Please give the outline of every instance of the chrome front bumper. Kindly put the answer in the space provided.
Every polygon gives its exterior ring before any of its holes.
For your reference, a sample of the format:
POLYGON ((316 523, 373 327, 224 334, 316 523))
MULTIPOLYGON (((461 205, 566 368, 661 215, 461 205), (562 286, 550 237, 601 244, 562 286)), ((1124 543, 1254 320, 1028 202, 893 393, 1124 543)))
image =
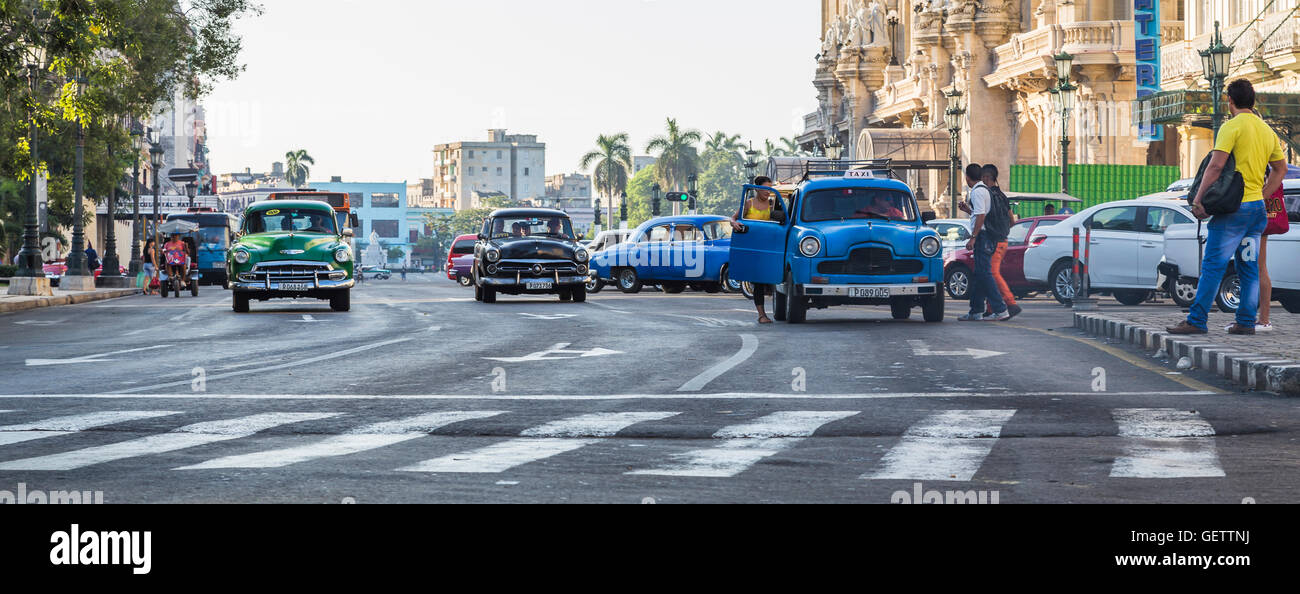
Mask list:
POLYGON ((553 282, 555 286, 564 285, 586 284, 590 276, 584 275, 549 276, 543 277, 517 275, 513 277, 480 277, 479 280, 482 285, 498 287, 503 286, 524 286, 529 282, 543 282, 548 281, 553 282))
POLYGON ((925 296, 937 294, 940 286, 936 283, 918 283, 916 284, 852 284, 834 285, 808 284, 796 285, 798 294, 809 296, 849 296, 850 289, 867 288, 888 288, 891 296, 925 296))
POLYGON ((317 280, 304 283, 300 281, 276 281, 262 280, 250 282, 241 280, 231 281, 230 288, 243 291, 281 291, 297 293, 302 291, 297 289, 287 290, 282 288, 282 284, 308 284, 306 291, 341 289, 348 289, 354 287, 354 279, 336 280, 317 280))

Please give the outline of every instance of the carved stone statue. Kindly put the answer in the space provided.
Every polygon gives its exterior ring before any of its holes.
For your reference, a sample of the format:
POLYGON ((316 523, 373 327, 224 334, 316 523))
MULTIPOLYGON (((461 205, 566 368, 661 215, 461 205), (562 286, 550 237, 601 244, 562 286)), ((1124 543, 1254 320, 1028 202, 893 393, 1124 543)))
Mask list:
POLYGON ((859 0, 859 13, 865 12, 865 16, 859 18, 862 18, 864 28, 868 29, 870 33, 870 46, 887 46, 889 42, 885 20, 886 12, 883 6, 876 0, 872 0, 869 6, 863 8, 862 0, 859 0))
POLYGON ((847 39, 844 44, 852 48, 857 48, 863 46, 867 41, 869 32, 864 30, 862 22, 858 19, 856 15, 848 15, 846 19, 845 27, 847 31, 847 39))

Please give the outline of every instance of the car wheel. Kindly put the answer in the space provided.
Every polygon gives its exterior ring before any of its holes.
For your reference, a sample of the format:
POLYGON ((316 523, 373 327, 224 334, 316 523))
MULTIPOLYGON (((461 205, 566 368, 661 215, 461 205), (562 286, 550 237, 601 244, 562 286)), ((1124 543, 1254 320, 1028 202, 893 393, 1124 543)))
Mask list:
POLYGON ((893 298, 890 302, 891 313, 894 320, 906 320, 910 318, 912 306, 909 298, 893 298))
POLYGON ((704 284, 700 283, 689 283, 688 285, 691 290, 698 292, 704 292, 705 288, 704 284))
POLYGON ((1152 295, 1152 291, 1134 290, 1116 290, 1112 292, 1113 297, 1120 303, 1127 306, 1138 306, 1150 299, 1152 295))
POLYGON ((239 313, 245 313, 249 311, 249 296, 240 292, 232 292, 232 311, 239 313))
POLYGON ((965 300, 969 299, 969 293, 971 278, 971 272, 965 265, 955 264, 949 268, 945 276, 945 289, 950 297, 957 300, 965 300))
POLYGON ((475 295, 475 300, 480 302, 483 301, 483 288, 475 283, 474 289, 475 295))
POLYGON ((944 321, 945 309, 945 294, 941 291, 937 291, 934 295, 923 300, 922 305, 923 318, 926 323, 936 323, 944 321))
POLYGON ((704 283, 704 291, 710 294, 714 294, 718 293, 722 291, 722 287, 720 283, 704 283))
POLYGON ((346 290, 339 291, 330 297, 330 306, 333 311, 340 312, 345 312, 350 310, 350 291, 345 289, 346 290))
POLYGON ((754 288, 752 283, 748 282, 739 283, 739 290, 746 299, 752 301, 754 296, 754 288))
POLYGON ((784 301, 787 322, 793 324, 797 324, 805 322, 807 309, 807 298, 805 297, 793 294, 795 290, 791 272, 787 271, 785 279, 786 294, 784 301))
POLYGON ((1197 278, 1181 277, 1169 278, 1166 284, 1166 289, 1174 302, 1180 307, 1190 307, 1194 301, 1198 287, 1197 278))
POLYGON ((622 292, 632 294, 637 293, 642 289, 643 285, 634 268, 623 268, 618 273, 618 279, 619 287, 622 292))
POLYGON ((670 294, 676 294, 681 293, 686 289, 686 285, 679 283, 666 283, 661 285, 664 292, 670 294))
POLYGON ((586 301, 587 291, 584 285, 573 289, 571 295, 573 303, 582 303, 586 301))
POLYGON ((490 286, 483 286, 482 289, 482 301, 485 303, 495 303, 497 297, 495 288, 490 286))
POLYGON ((559 300, 562 302, 566 302, 570 301, 571 297, 570 291, 562 288, 559 292, 559 300))
MULTIPOLYGON (((778 289, 780 288, 772 285, 771 291, 773 306, 773 316, 776 321, 787 321, 787 303, 786 305, 787 296, 778 289)), ((762 290, 767 291, 763 286, 754 286, 752 290, 755 292, 762 290)))
POLYGON ((1225 273, 1215 300, 1220 310, 1225 313, 1235 313, 1240 305, 1240 285, 1238 275, 1234 272, 1225 273))
POLYGON ((1064 305, 1071 305, 1075 294, 1075 289, 1074 285, 1072 263, 1068 261, 1063 261, 1054 265, 1050 272, 1049 277, 1052 292, 1055 299, 1060 303, 1064 305))
POLYGON ((463 287, 469 287, 472 283, 472 278, 461 275, 458 275, 457 282, 463 287))
POLYGON ((597 293, 601 291, 605 284, 603 280, 596 278, 591 278, 585 282, 585 291, 588 293, 597 293))
POLYGON ((735 293, 742 292, 742 282, 732 280, 729 273, 729 266, 723 268, 720 274, 720 282, 722 290, 729 293, 735 293))
POLYGON ((199 284, 197 280, 191 282, 190 289, 191 296, 198 297, 199 293, 199 284))

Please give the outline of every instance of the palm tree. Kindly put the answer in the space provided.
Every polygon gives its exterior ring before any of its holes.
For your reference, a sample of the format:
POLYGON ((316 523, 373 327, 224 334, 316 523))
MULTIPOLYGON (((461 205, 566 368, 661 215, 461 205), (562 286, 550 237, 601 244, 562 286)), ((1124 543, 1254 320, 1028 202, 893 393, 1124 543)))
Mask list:
POLYGON ((666 189, 679 189, 690 175, 697 172, 699 168, 699 159, 695 145, 701 141, 703 136, 699 131, 691 129, 682 130, 674 118, 667 118, 667 134, 652 138, 647 145, 646 151, 653 153, 658 151, 656 166, 656 179, 666 189))
POLYGON ((610 198, 626 188, 630 171, 633 167, 628 134, 622 132, 610 135, 598 135, 597 148, 584 155, 580 162, 580 169, 587 170, 594 165, 594 182, 605 197, 610 198))
POLYGON ((307 164, 315 165, 314 159, 309 155, 305 149, 301 149, 286 153, 285 180, 294 187, 300 187, 306 185, 310 173, 310 169, 307 164))
POLYGON ((745 147, 740 141, 740 135, 729 135, 722 131, 718 131, 713 134, 708 136, 705 145, 705 154, 720 151, 725 152, 730 152, 738 155, 745 147))
POLYGON ((782 137, 778 139, 782 145, 784 150, 788 156, 803 156, 804 152, 793 138, 782 137))

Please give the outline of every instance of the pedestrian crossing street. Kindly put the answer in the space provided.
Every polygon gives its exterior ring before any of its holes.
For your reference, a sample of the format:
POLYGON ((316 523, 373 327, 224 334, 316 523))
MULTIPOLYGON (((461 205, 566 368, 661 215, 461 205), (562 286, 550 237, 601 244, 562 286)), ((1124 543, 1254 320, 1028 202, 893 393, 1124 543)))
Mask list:
MULTIPOLYGON (((70 471, 138 458, 148 461, 165 460, 165 453, 250 438, 276 428, 342 417, 344 412, 266 412, 187 424, 142 436, 23 458, 23 449, 34 443, 70 443, 82 438, 104 441, 103 436, 140 435, 140 430, 106 431, 114 426, 186 414, 177 410, 112 410, 60 416, 0 426, 0 471, 70 471)), ((719 428, 707 438, 688 436, 681 439, 635 437, 645 447, 665 447, 659 461, 645 462, 623 473, 630 476, 735 477, 767 459, 792 451, 815 436, 861 436, 847 429, 871 419, 871 413, 858 410, 787 410, 771 412, 719 428), (686 450, 681 443, 694 446, 701 441, 705 446, 686 450)), ((897 437, 884 437, 892 442, 878 460, 866 462, 860 477, 863 481, 893 479, 971 481, 992 453, 1027 440, 1001 439, 1004 428, 1019 416, 1035 413, 1010 409, 916 411, 919 417, 897 437)), ((479 439, 500 439, 487 445, 382 469, 427 474, 498 474, 612 441, 632 427, 652 425, 666 435, 687 413, 680 411, 593 412, 564 416, 520 429, 517 436, 479 439)), ((1109 477, 1159 479, 1224 477, 1213 426, 1196 412, 1169 408, 1115 408, 1108 411, 1116 433, 1102 437, 1115 452, 1109 477)), ((418 439, 455 440, 478 421, 500 420, 507 410, 435 411, 359 426, 336 433, 291 433, 298 445, 228 455, 166 469, 182 473, 225 469, 269 469, 345 457, 418 439)), ((0 410, 0 423, 21 411, 0 410)), ((592 448, 608 458, 609 451, 592 448)))

